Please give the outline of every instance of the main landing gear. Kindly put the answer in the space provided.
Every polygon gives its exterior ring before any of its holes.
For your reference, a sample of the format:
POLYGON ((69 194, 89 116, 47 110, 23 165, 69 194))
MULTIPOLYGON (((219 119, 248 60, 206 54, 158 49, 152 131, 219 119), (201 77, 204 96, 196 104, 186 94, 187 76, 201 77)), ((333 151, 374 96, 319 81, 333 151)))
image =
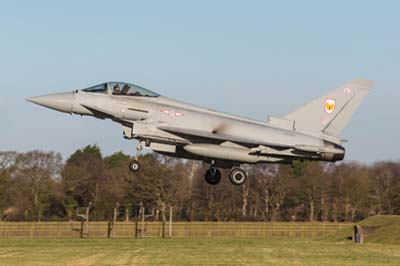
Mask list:
POLYGON ((220 182, 221 178, 221 173, 216 167, 212 166, 211 168, 206 171, 205 178, 206 182, 211 185, 216 185, 220 182))
MULTIPOLYGON (((247 179, 247 175, 245 171, 243 169, 239 168, 233 168, 230 173, 229 177, 230 181, 233 185, 239 186, 244 184, 245 183, 247 179)), ((212 166, 207 170, 205 174, 205 179, 208 184, 213 185, 217 185, 221 180, 221 173, 216 167, 212 166)))
POLYGON ((247 178, 247 174, 246 173, 243 169, 239 168, 233 168, 230 173, 229 180, 230 178, 231 183, 238 186, 242 185, 246 182, 247 178))

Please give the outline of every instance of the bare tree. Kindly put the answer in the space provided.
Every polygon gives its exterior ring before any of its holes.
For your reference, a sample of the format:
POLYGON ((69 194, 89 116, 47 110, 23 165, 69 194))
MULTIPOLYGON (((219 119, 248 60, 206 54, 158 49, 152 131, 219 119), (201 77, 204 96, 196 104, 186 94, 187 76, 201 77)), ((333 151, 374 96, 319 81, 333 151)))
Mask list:
POLYGON ((21 206, 23 209, 32 211, 33 218, 38 221, 42 221, 42 216, 44 212, 49 206, 49 202, 50 192, 54 191, 53 187, 60 179, 60 171, 62 164, 61 155, 53 152, 32 151, 30 152, 19 154, 16 158, 15 167, 13 174, 15 182, 21 186, 21 190, 18 192, 23 192, 29 201, 25 201, 26 206, 21 206))
POLYGON ((333 205, 334 217, 334 221, 340 220, 347 221, 354 221, 357 214, 368 202, 368 169, 361 165, 356 163, 343 163, 335 167, 335 168, 331 174, 331 178, 333 182, 331 189, 331 194, 333 205))
POLYGON ((267 219, 271 221, 277 220, 283 203, 290 189, 289 184, 290 179, 292 176, 290 169, 286 166, 280 166, 275 165, 275 166, 264 168, 264 171, 258 174, 257 178, 263 187, 263 196, 265 207, 265 214, 267 219))
POLYGON ((400 168, 398 164, 391 162, 381 162, 373 165, 370 174, 370 182, 371 188, 376 204, 376 210, 377 214, 395 214, 396 210, 399 206, 399 202, 400 174, 400 168))
POLYGON ((11 202, 11 193, 10 189, 12 181, 11 178, 11 172, 14 165, 17 154, 14 152, 0 152, 0 221, 2 221, 5 216, 9 216, 17 212, 17 209, 10 206, 11 202), (13 212, 10 211, 12 208, 13 212), (6 213, 7 209, 9 211, 6 213))

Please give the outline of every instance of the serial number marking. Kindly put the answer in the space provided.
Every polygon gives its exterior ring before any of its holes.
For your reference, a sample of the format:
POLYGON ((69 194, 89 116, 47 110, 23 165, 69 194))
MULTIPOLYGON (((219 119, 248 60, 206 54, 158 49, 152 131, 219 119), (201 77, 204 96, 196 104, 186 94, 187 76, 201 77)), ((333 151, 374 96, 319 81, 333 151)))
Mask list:
POLYGON ((174 110, 160 109, 160 112, 167 115, 175 117, 183 117, 184 115, 184 113, 174 110))

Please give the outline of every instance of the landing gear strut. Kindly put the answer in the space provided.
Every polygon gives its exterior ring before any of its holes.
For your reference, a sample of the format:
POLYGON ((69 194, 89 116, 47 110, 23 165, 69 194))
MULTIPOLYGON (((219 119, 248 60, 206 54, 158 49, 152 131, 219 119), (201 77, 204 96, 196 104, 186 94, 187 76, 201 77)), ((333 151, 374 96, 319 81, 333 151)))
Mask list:
POLYGON ((130 163, 129 166, 130 171, 131 171, 135 173, 139 171, 141 167, 140 162, 139 164, 138 158, 140 154, 143 149, 143 148, 140 142, 136 148, 137 150, 136 154, 134 158, 130 163))
POLYGON ((239 186, 244 184, 246 182, 247 176, 246 172, 243 169, 239 168, 233 168, 231 171, 229 178, 232 184, 235 185, 239 186))
POLYGON ((211 185, 217 185, 221 180, 221 173, 216 167, 212 166, 211 168, 206 171, 205 178, 206 182, 211 185))

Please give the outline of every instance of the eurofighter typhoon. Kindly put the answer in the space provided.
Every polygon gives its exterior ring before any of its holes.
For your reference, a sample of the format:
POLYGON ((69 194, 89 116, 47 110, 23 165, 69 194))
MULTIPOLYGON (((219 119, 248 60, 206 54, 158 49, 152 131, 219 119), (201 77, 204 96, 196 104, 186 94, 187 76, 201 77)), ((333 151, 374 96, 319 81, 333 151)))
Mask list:
POLYGON ((268 121, 262 122, 227 114, 181 102, 168 98, 136 85, 122 82, 108 82, 84 89, 71 92, 29 98, 28 101, 55 110, 72 114, 91 116, 101 119, 110 119, 122 126, 124 138, 138 140, 137 153, 129 167, 132 172, 140 171, 139 155, 144 147, 162 154, 175 157, 203 161, 211 165, 205 174, 206 183, 217 185, 221 179, 220 169, 231 169, 229 179, 235 185, 243 185, 247 178, 247 172, 240 166, 244 164, 273 163, 288 164, 297 159, 327 161, 332 162, 344 160, 345 150, 340 134, 367 94, 374 82, 364 79, 355 79, 349 83, 293 111, 284 117, 269 117, 268 121))

